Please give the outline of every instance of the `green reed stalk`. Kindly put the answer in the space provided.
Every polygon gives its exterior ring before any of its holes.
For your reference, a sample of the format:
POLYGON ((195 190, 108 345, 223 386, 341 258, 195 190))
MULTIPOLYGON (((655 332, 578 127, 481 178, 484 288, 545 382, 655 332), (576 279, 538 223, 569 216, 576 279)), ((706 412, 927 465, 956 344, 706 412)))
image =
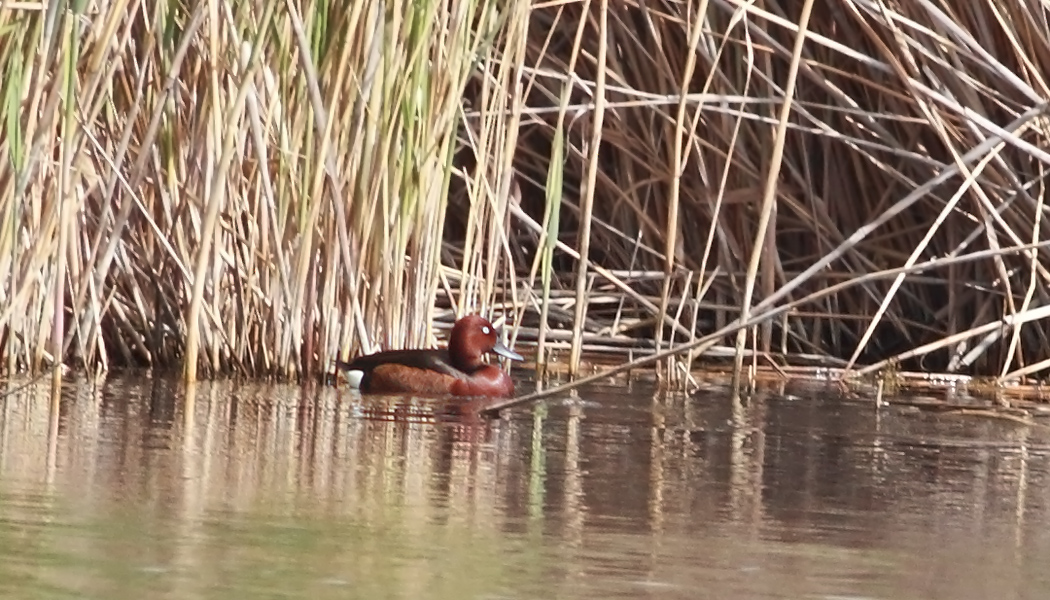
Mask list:
MULTIPOLYGON (((9 174, 0 180, 0 230, 0 323, 6 323, 8 332, 19 331, 23 328, 15 316, 21 307, 24 287, 18 275, 20 224, 27 209, 26 202, 15 202, 16 197, 21 199, 26 184, 28 156, 22 124, 21 103, 26 90, 26 77, 32 64, 25 49, 28 39, 39 39, 42 19, 7 11, 0 11, 0 57, 3 61, 0 82, 3 116, 0 133, 0 152, 6 155, 1 166, 9 174)), ((24 346, 11 336, 4 348, 0 348, 8 372, 12 372, 17 368, 24 346)))
POLYGON ((563 185, 564 135, 560 119, 552 143, 550 166, 548 170, 545 191, 545 210, 543 220, 543 231, 541 250, 541 276, 542 294, 540 306, 540 325, 537 346, 537 370, 548 360, 545 346, 548 327, 551 283, 553 271, 553 256, 558 240, 563 185))

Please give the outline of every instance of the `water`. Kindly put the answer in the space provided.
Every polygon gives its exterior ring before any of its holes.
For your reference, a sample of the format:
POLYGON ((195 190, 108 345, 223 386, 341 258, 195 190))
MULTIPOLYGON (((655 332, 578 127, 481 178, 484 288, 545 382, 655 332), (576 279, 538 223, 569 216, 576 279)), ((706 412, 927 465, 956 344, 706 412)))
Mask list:
POLYGON ((992 416, 948 414, 843 398, 826 389, 768 391, 740 404, 718 389, 689 396, 659 393, 643 383, 597 386, 493 420, 437 418, 426 404, 362 398, 344 390, 222 383, 200 385, 188 413, 185 393, 173 381, 112 377, 100 385, 70 382, 53 412, 47 386, 32 387, 0 400, 0 596, 15 598, 446 598, 509 599, 583 598, 1002 599, 1045 598, 1050 592, 1050 530, 1047 422, 1028 424, 992 416))

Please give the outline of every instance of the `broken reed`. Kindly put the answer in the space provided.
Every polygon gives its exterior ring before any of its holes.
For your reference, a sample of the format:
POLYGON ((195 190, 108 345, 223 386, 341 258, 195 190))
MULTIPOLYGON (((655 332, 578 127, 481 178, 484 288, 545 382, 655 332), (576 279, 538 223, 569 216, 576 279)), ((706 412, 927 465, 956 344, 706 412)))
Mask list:
POLYGON ((20 4, 0 8, 0 55, 5 116, 0 151, 11 168, 0 171, 0 318, 7 367, 40 369, 58 358, 74 366, 149 365, 280 377, 325 372, 336 354, 433 342, 432 317, 447 321, 466 310, 501 314, 535 332, 541 358, 566 340, 573 363, 595 340, 656 350, 687 343, 686 361, 745 330, 746 347, 785 362, 821 361, 851 369, 911 361, 931 369, 985 372, 1008 378, 1042 371, 1049 356, 1043 329, 1048 293, 1042 191, 1046 154, 1046 27, 1037 2, 767 2, 717 1, 671 4, 480 2, 292 4, 262 1, 181 7, 164 4, 74 3, 69 13, 20 4), (812 7, 804 43, 797 45, 801 10, 812 7), (782 114, 789 72, 798 74, 792 98, 782 114), (770 162, 775 147, 784 150, 779 168, 770 162))

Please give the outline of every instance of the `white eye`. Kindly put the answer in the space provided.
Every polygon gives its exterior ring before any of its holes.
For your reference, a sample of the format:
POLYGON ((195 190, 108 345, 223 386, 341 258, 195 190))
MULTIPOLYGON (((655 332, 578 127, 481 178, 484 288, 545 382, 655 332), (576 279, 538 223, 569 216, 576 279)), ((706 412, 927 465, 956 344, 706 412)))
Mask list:
POLYGON ((488 326, 483 326, 482 329, 483 334, 488 335, 492 332, 488 326))

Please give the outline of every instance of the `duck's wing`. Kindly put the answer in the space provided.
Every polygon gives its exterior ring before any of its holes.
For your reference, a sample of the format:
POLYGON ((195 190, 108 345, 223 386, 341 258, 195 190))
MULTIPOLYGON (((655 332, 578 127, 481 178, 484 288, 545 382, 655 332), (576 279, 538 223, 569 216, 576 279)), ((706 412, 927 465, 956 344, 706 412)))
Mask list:
POLYGON ((339 360, 335 361, 337 368, 344 370, 369 372, 379 366, 387 364, 397 364, 415 368, 434 371, 462 379, 466 374, 452 366, 450 356, 447 349, 426 350, 414 349, 411 350, 391 350, 358 357, 348 362, 339 360))

